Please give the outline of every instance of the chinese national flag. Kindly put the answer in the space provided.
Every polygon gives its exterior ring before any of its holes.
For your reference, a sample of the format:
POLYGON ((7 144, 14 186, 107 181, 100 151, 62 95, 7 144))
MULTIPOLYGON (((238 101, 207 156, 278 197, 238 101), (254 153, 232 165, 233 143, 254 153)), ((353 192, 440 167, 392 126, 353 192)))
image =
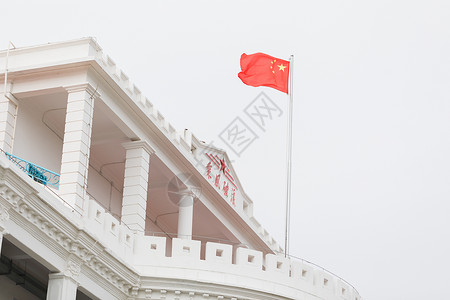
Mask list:
POLYGON ((274 88, 285 93, 288 93, 289 72, 289 61, 276 58, 262 53, 257 53, 248 55, 242 54, 240 59, 241 71, 238 76, 244 84, 256 87, 263 86, 274 88))

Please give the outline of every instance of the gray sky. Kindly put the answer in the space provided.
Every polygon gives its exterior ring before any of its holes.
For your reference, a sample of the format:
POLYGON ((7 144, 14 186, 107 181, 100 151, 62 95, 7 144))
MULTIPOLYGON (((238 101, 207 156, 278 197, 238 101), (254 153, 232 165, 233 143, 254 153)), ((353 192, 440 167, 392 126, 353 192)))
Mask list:
MULTIPOLYGON (((245 117, 243 110, 262 90, 285 111, 288 97, 275 90, 245 86, 237 77, 241 53, 264 52, 283 59, 295 54, 293 188, 291 254, 310 260, 336 273, 354 285, 366 300, 385 299, 399 300, 450 299, 449 279, 450 173, 450 0, 413 0, 341 1, 320 0, 313 1, 8 1, 2 15, 1 48, 6 48, 10 38, 17 47, 94 36, 104 49, 163 114, 179 130, 190 128, 200 140, 213 141, 217 146, 227 149, 217 136, 237 116, 245 117)), ((239 158, 229 152, 245 190, 255 203, 255 216, 282 245, 284 225, 284 186, 286 113, 267 124, 267 132, 257 131, 259 137, 239 158)))

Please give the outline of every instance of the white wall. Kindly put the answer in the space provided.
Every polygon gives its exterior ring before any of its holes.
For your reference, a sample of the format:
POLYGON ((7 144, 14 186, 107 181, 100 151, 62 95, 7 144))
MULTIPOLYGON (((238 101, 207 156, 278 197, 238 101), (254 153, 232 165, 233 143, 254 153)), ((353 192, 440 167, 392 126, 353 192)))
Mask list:
POLYGON ((63 143, 61 139, 42 122, 42 114, 35 111, 31 105, 24 101, 24 102, 19 103, 19 108, 13 147, 13 154, 21 158, 50 170, 59 174, 61 165, 62 147, 63 143))
POLYGON ((90 166, 88 173, 88 187, 87 192, 98 202, 106 209, 111 211, 113 215, 121 216, 122 194, 119 190, 122 190, 122 187, 112 187, 110 182, 96 170, 90 166))
POLYGON ((146 217, 145 230, 147 232, 157 232, 161 233, 162 231, 162 229, 152 222, 149 218, 150 217, 146 217))

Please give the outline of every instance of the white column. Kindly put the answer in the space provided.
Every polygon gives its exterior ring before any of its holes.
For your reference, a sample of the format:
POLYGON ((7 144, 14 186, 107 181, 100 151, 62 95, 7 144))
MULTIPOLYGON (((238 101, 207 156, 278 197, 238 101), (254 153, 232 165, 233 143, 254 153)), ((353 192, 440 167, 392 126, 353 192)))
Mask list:
POLYGON ((0 255, 1 253, 2 246, 3 236, 3 232, 0 232, 0 255))
POLYGON ((193 216, 193 206, 194 196, 190 195, 183 195, 179 203, 178 227, 178 238, 188 239, 192 239, 193 216))
POLYGON ((7 152, 11 153, 13 145, 13 140, 15 123, 16 111, 17 107, 15 103, 7 98, 3 93, 0 97, 0 148, 7 152))
POLYGON ((79 211, 82 211, 86 188, 88 171, 93 115, 94 99, 99 96, 89 84, 83 84, 75 86, 67 87, 68 95, 63 146, 62 155, 60 180, 59 195, 72 206, 79 211))
POLYGON ((145 225, 147 201, 147 195, 150 157, 154 152, 154 151, 149 144, 143 141, 136 141, 122 144, 126 151, 125 173, 124 182, 122 206, 122 214, 121 221, 131 229, 143 232, 145 231, 145 225))
POLYGON ((61 273, 54 274, 49 274, 49 278, 47 294, 46 300, 76 300, 77 288, 78 284, 74 279, 61 273))

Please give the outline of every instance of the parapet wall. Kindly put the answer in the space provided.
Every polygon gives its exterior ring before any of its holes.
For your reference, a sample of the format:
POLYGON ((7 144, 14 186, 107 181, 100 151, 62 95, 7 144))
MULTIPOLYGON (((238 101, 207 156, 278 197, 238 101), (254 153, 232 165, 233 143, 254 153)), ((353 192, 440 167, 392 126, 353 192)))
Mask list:
POLYGON ((255 250, 242 247, 234 247, 228 244, 209 242, 204 243, 200 241, 175 238, 169 239, 165 237, 145 236, 136 234, 108 213, 95 200, 90 199, 87 204, 87 210, 83 217, 85 222, 85 230, 93 235, 113 253, 126 263, 134 267, 141 277, 164 278, 182 280, 193 280, 210 284, 238 287, 244 289, 260 291, 289 299, 309 299, 305 295, 313 295, 319 299, 332 299, 361 300, 360 296, 356 290, 342 279, 328 272, 321 268, 304 261, 286 258, 282 255, 268 254, 255 250), (203 252, 205 257, 200 257, 203 252))

